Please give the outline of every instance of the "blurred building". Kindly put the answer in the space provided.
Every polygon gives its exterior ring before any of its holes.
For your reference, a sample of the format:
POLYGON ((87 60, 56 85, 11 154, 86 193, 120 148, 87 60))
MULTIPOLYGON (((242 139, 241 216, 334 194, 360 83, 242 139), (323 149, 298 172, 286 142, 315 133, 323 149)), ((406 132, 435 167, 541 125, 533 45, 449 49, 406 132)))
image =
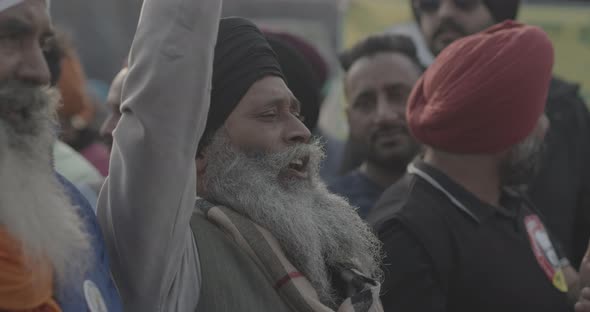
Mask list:
POLYGON ((126 58, 136 29, 140 11, 143 0, 59 0, 51 2, 51 12, 54 24, 70 35, 81 58, 87 76, 91 79, 98 79, 109 84, 121 67, 126 58))
MULTIPOLYGON (((55 24, 71 35, 81 57, 85 70, 90 78, 110 82, 119 70, 129 52, 143 0, 53 0, 51 10, 55 24)), ((303 36, 316 44, 323 54, 334 55, 341 45, 341 31, 344 20, 344 9, 346 0, 224 0, 223 16, 240 16, 251 18, 261 26, 295 33, 303 36)))

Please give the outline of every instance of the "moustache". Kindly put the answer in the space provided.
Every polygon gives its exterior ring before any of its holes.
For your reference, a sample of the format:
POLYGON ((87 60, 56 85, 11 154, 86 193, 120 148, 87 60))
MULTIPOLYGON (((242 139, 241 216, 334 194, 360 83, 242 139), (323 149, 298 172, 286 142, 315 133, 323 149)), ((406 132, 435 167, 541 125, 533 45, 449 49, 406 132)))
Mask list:
POLYGON ((458 23, 454 20, 450 18, 445 18, 447 19, 443 19, 435 32, 433 38, 436 38, 446 32, 451 31, 458 33, 462 36, 466 36, 468 35, 466 30, 458 23))
POLYGON ((9 81, 0 84, 0 120, 12 127, 16 133, 25 134, 34 134, 37 129, 36 125, 39 118, 39 113, 50 104, 51 99, 46 89, 37 85, 16 81, 9 81))
POLYGON ((400 124, 396 125, 388 126, 383 126, 378 128, 371 133, 370 138, 371 142, 375 142, 379 137, 389 136, 400 135, 409 135, 409 131, 407 127, 407 126, 400 124))
POLYGON ((287 147, 285 150, 278 152, 247 152, 245 155, 259 165, 278 173, 290 166, 289 165, 298 160, 304 159, 308 167, 312 167, 316 166, 324 159, 325 155, 321 142, 317 139, 313 139, 310 143, 302 143, 287 147))

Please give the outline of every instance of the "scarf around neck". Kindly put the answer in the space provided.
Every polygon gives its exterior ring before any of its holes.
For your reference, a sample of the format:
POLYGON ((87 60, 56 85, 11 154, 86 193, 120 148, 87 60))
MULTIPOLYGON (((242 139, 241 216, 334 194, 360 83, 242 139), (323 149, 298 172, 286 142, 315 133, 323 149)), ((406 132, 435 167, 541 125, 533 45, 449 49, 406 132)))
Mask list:
POLYGON ((338 274, 346 291, 347 298, 343 301, 338 309, 334 310, 321 303, 315 290, 307 278, 294 267, 287 258, 278 242, 270 232, 234 211, 224 206, 217 206, 200 198, 196 204, 198 209, 203 212, 207 219, 222 230, 232 240, 253 260, 287 305, 295 311, 324 312, 383 312, 379 298, 380 284, 353 269, 339 270, 338 274))

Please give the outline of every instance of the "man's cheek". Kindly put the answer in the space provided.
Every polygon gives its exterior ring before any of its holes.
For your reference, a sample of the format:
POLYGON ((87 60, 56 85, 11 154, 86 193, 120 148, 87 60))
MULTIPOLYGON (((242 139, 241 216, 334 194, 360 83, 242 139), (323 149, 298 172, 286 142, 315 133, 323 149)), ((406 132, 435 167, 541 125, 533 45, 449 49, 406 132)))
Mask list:
POLYGON ((427 41, 431 42, 433 38, 434 33, 436 29, 436 26, 431 23, 427 20, 426 20, 421 23, 421 31, 427 41))
POLYGON ((366 135, 362 125, 361 124, 357 122, 358 123, 351 123, 350 126, 349 133, 349 137, 354 140, 360 140, 365 139, 366 135))
POLYGON ((12 73, 12 69, 13 67, 10 60, 10 57, 8 57, 3 53, 0 50, 0 82, 4 82, 9 80, 13 77, 12 73))

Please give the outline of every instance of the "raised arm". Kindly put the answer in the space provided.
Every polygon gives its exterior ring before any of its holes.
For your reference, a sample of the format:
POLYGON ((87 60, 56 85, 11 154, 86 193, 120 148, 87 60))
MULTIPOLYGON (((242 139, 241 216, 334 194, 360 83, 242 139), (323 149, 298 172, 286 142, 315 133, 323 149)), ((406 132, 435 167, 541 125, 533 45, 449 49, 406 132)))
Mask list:
POLYGON ((214 48, 221 9, 221 0, 145 0, 130 55, 130 70, 123 89, 122 117, 114 133, 114 141, 110 165, 110 173, 99 196, 98 213, 112 261, 113 274, 128 311, 160 311, 175 277, 190 235, 189 221, 194 207, 196 187, 195 158, 198 142, 204 130, 208 111, 214 48))

